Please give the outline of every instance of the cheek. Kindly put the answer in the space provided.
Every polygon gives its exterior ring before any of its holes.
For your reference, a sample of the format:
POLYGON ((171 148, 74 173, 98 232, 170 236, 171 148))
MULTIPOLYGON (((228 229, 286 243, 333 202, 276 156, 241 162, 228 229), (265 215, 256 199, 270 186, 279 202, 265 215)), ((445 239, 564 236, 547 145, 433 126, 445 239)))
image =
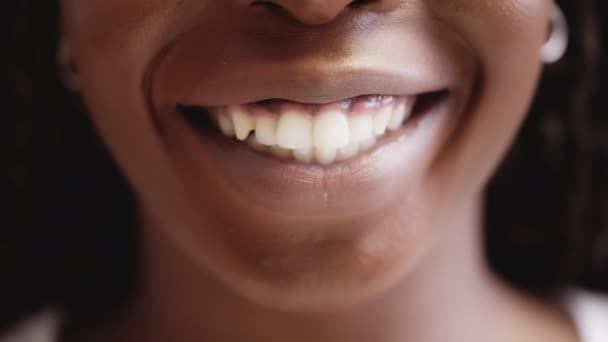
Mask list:
MULTIPOLYGON (((166 150, 162 145, 154 122, 149 112, 143 84, 154 53, 163 45, 163 37, 169 24, 172 8, 168 5, 177 1, 121 0, 62 0, 61 5, 61 15, 63 35, 69 47, 82 85, 81 96, 100 135, 140 199, 146 202, 154 198, 154 208, 181 208, 179 196, 170 196, 180 184, 175 184, 171 162, 166 150)), ((180 212, 174 216, 183 216, 180 212)))
POLYGON ((546 37, 552 0, 487 1, 477 0, 451 0, 449 6, 437 6, 435 13, 454 27, 467 41, 477 57, 480 73, 476 94, 472 99, 468 113, 447 152, 437 164, 435 178, 451 196, 445 196, 452 199, 461 195, 467 191, 480 191, 506 152, 524 119, 534 94, 541 69, 540 52, 546 37))
POLYGON ((99 33, 141 28, 146 21, 159 16, 168 11, 171 3, 176 1, 158 0, 90 0, 86 1, 72 0, 61 0, 61 5, 64 22, 68 28, 78 28, 84 34, 99 33))

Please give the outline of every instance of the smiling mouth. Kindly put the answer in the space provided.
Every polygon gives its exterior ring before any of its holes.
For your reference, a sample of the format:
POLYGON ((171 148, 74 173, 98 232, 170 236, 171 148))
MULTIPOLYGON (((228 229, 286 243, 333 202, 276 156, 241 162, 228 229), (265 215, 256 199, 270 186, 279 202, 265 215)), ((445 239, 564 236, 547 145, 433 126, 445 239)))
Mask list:
POLYGON ((194 129, 202 134, 211 130, 221 133, 227 138, 242 142, 253 151, 299 162, 326 166, 352 159, 367 152, 422 114, 436 106, 447 96, 448 91, 438 91, 424 94, 399 96, 375 95, 360 96, 326 104, 304 104, 288 100, 272 99, 241 105, 218 107, 206 107, 194 105, 178 104, 176 109, 194 129))

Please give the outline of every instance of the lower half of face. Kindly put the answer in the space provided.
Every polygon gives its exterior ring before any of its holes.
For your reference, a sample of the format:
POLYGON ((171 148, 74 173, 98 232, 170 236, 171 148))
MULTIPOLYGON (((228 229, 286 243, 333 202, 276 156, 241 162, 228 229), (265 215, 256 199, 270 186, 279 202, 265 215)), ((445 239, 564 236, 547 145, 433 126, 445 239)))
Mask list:
POLYGON ((177 247, 186 249, 205 271, 247 299, 271 307, 294 310, 327 310, 354 305, 385 291, 403 277, 449 227, 449 223, 481 189, 508 146, 524 116, 533 94, 540 67, 539 54, 548 24, 549 0, 455 1, 424 0, 330 1, 315 10, 286 1, 224 1, 62 0, 63 28, 81 79, 82 96, 104 140, 140 198, 140 204, 177 247))

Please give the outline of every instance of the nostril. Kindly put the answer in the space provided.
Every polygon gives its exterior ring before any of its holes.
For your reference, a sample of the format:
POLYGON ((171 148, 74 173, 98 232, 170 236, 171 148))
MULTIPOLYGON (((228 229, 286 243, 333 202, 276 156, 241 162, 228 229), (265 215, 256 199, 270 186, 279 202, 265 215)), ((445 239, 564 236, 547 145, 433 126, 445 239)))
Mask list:
MULTIPOLYGON (((251 3, 250 6, 255 7, 263 7, 263 8, 276 10, 280 9, 284 9, 282 6, 273 1, 265 0, 256 0, 251 3)), ((351 0, 346 7, 358 7, 368 5, 368 4, 376 2, 378 0, 351 0)))
POLYGON ((371 3, 376 2, 376 0, 353 0, 346 6, 352 8, 364 6, 371 3))
POLYGON ((319 25, 326 24, 336 19, 343 11, 352 9, 363 10, 361 9, 378 11, 383 9, 387 4, 397 2, 402 0, 305 0, 249 0, 243 3, 249 4, 248 6, 266 11, 278 13, 287 14, 301 23, 307 25, 319 25))
POLYGON ((250 6, 254 7, 258 7, 266 9, 277 10, 281 10, 284 8, 283 7, 276 3, 272 1, 253 1, 250 6))

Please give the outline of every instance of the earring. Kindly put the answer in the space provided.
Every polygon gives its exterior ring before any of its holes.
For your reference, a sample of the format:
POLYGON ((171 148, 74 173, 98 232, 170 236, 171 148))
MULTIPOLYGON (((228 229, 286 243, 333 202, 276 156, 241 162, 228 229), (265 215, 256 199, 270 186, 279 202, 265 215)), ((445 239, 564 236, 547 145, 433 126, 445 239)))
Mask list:
POLYGON ((76 69, 72 62, 72 58, 70 49, 67 43, 63 39, 59 44, 57 50, 56 62, 57 64, 57 72, 62 82, 67 89, 74 92, 78 92, 81 88, 80 84, 80 80, 76 69))
POLYGON ((557 4, 554 4, 551 16, 551 34, 541 50, 541 61, 545 64, 550 64, 559 61, 565 54, 567 50, 569 42, 569 27, 566 18, 561 9, 557 4))

